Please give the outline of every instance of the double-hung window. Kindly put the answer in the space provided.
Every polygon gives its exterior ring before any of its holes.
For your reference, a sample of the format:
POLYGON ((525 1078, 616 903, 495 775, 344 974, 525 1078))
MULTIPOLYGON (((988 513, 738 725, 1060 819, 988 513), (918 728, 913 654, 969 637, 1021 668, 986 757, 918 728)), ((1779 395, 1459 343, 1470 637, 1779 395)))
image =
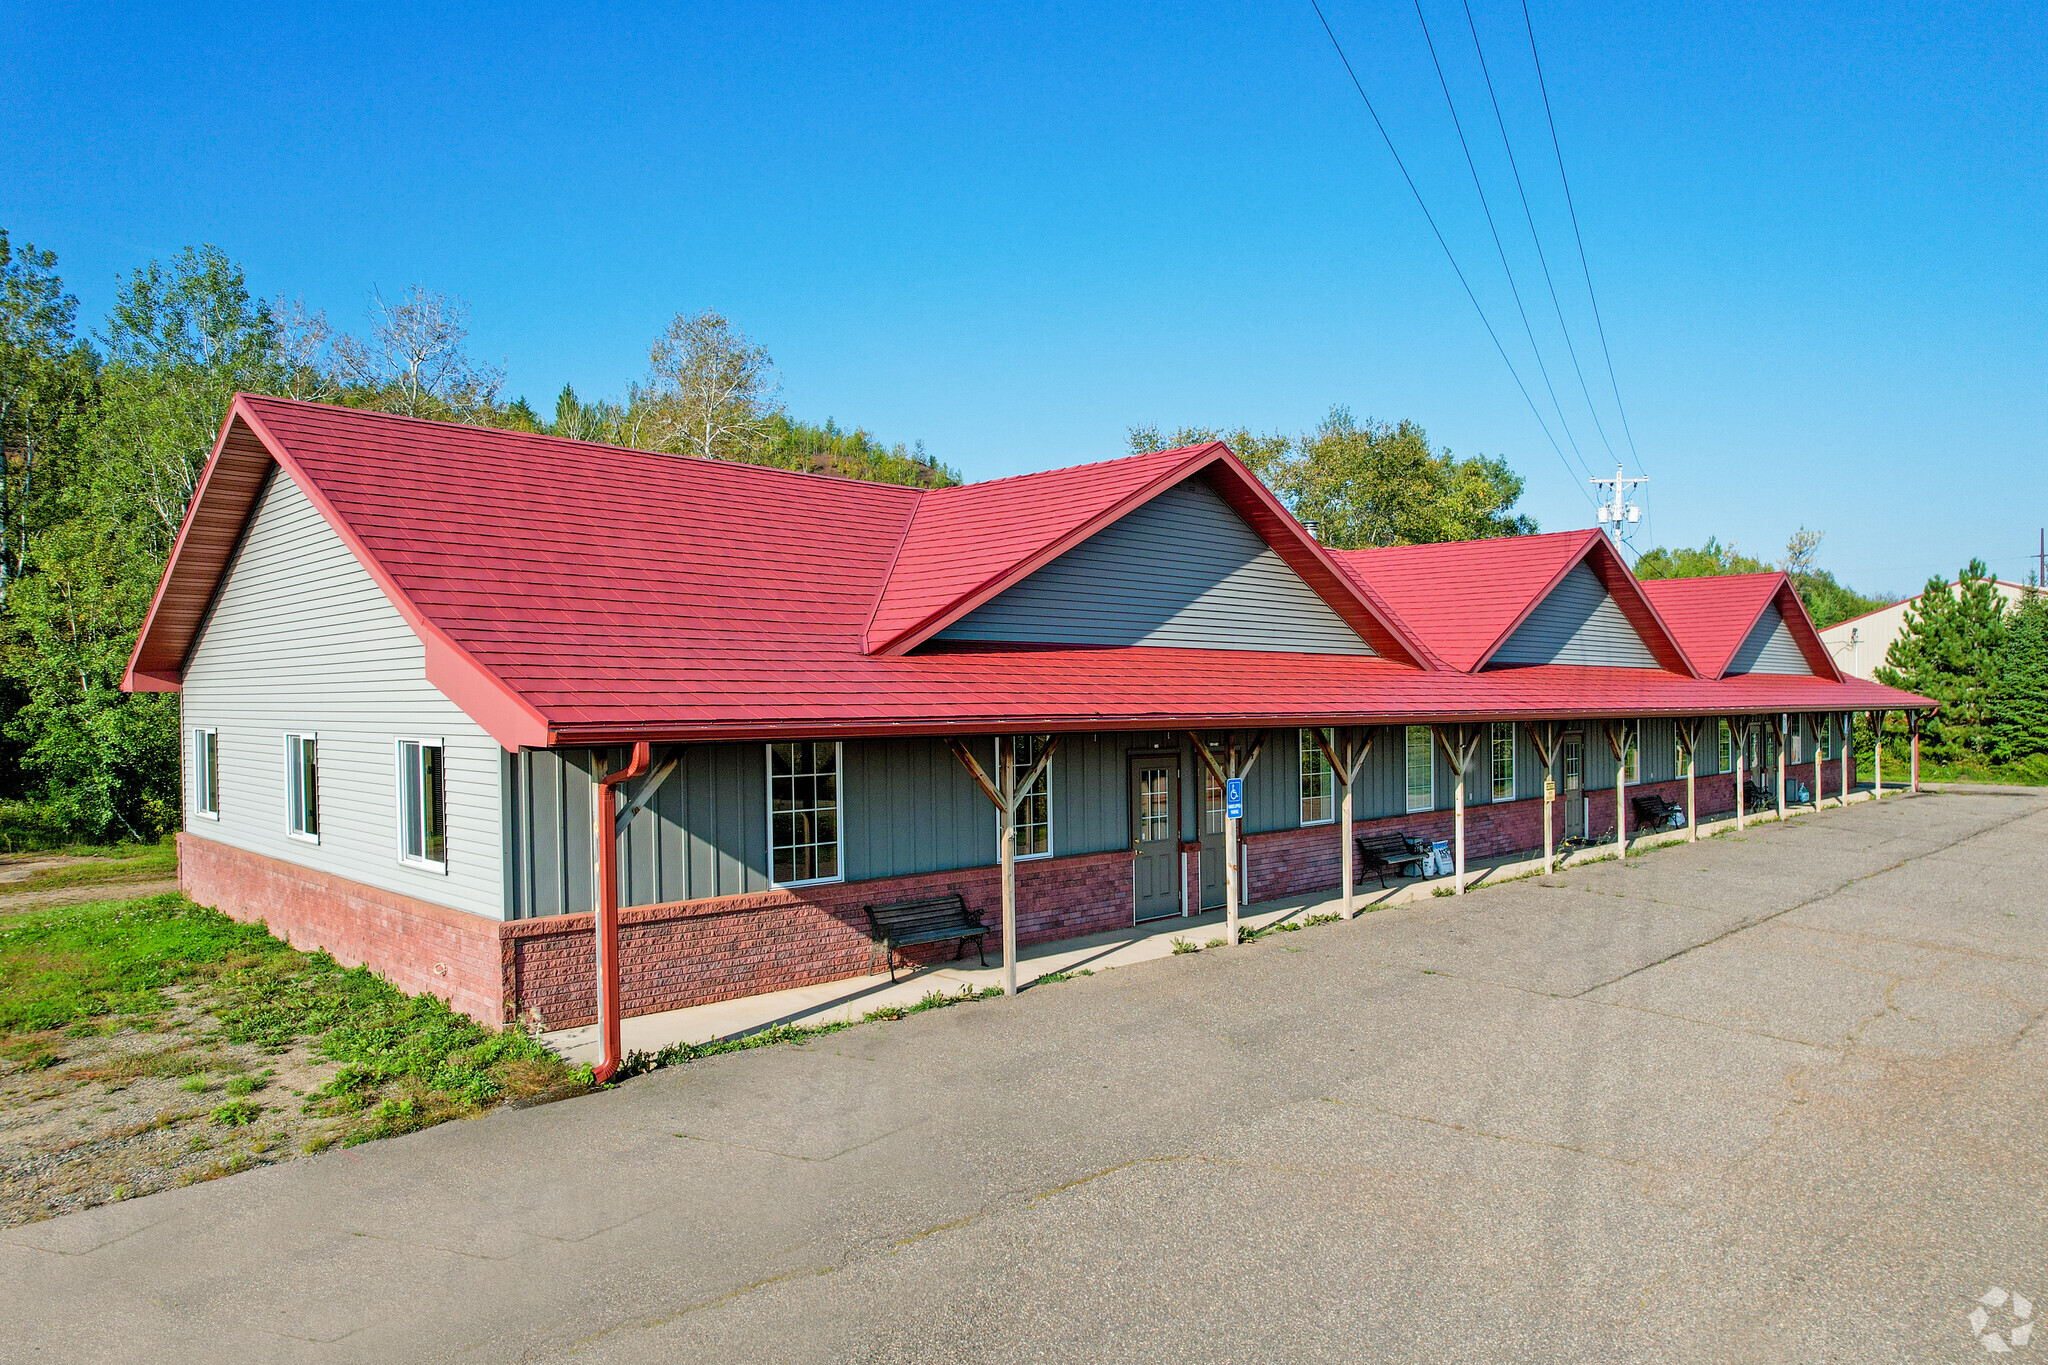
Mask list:
POLYGON ((1514 800, 1516 785, 1516 728, 1514 722, 1494 722, 1491 726, 1490 744, 1491 754, 1491 799, 1497 802, 1514 800))
POLYGON ((843 879, 839 776, 843 757, 843 747, 836 741, 796 741, 767 745, 772 882, 781 886, 837 881, 843 879))
MULTIPOLYGON (((1331 822, 1335 817, 1335 796, 1334 773, 1314 730, 1302 729, 1298 733, 1300 761, 1300 823, 1305 826, 1331 822)), ((1321 734, 1334 746, 1332 730, 1324 729, 1321 734)))
POLYGON ((311 734, 288 733, 284 737, 284 748, 287 818, 287 833, 293 837, 318 843, 320 829, 318 791, 318 738, 311 734))
POLYGON ((194 813, 212 819, 219 819, 219 774, 217 729, 196 727, 192 732, 192 781, 194 813))
MULTIPOLYGON (((1056 759, 1049 762, 1028 791, 1022 793, 1016 815, 1016 858, 1050 857, 1052 850, 1050 831, 1052 769, 1056 759)), ((1012 736, 1016 779, 1020 784, 1036 763, 1044 748, 1043 737, 1032 735, 1012 736)))
POLYGON ((1834 743, 1837 724, 1836 718, 1830 714, 1822 720, 1818 737, 1819 757, 1825 760, 1832 760, 1835 754, 1834 743))
POLYGON ((1224 783, 1204 764, 1204 799, 1203 832, 1211 835, 1224 833, 1226 823, 1226 808, 1224 783))
POLYGON ((398 743, 398 782, 399 850, 402 863, 446 872, 446 794, 445 747, 440 739, 400 739, 398 743))
POLYGON ((1731 772, 1733 767, 1733 738, 1731 728, 1725 718, 1716 721, 1718 736, 1718 772, 1725 773, 1731 772))
POLYGON ((1405 727, 1406 809, 1410 813, 1432 810, 1435 802, 1434 785, 1433 736, 1430 726, 1412 726, 1405 727))

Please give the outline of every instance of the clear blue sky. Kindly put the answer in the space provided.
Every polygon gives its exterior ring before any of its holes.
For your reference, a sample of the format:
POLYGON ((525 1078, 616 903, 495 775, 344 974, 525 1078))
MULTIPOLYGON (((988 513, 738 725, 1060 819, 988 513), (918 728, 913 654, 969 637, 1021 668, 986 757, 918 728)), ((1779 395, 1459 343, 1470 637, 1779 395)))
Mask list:
MULTIPOLYGON (((794 413, 916 440, 975 479, 1117 454, 1132 423, 1307 428, 1334 402, 1379 418, 1413 417, 1458 452, 1504 454, 1529 480, 1525 505, 1548 530, 1588 524, 1589 505, 1527 411, 1303 1, 1268 5, 862 6, 435 7, 17 6, 0 66, 0 224, 58 253, 88 318, 103 315, 118 273, 201 240, 229 251, 261 293, 296 295, 357 326, 370 288, 422 283, 470 302, 475 348, 544 411, 565 379, 587 395, 619 392, 644 369, 647 341, 675 311, 719 308, 772 351, 794 413)), ((1531 0, 1567 161, 1654 518, 1637 547, 1721 537, 1768 559, 1801 522, 1827 532, 1821 559, 1853 585, 1902 591, 1974 554, 2020 576, 2048 511, 2048 19, 2036 4, 1583 5, 1531 0)), ((1531 389, 1546 407, 1413 13, 1402 0, 1332 0, 1327 10, 1531 389)), ((1619 442, 1514 0, 1474 0, 1474 11, 1602 419, 1619 442)), ((1596 471, 1608 463, 1562 349, 1479 79, 1462 6, 1424 2, 1571 426, 1596 471)))

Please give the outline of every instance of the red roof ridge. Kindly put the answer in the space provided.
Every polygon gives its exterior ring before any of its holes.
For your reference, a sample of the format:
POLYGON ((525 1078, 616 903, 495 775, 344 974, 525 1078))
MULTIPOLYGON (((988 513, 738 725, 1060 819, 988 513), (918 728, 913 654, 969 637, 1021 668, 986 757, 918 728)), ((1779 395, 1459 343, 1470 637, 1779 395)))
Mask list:
POLYGON ((976 490, 984 490, 1028 480, 1101 469, 1110 466, 1165 459, 1169 457, 1186 457, 1218 447, 1228 451, 1228 445, 1220 440, 1199 445, 1180 447, 1113 457, 1081 464, 1067 465, 963 483, 947 487, 920 490, 928 495, 941 496, 961 495, 976 490))
POLYGON ((582 440, 547 433, 390 413, 379 410, 237 391, 235 399, 268 405, 283 405, 293 409, 309 409, 325 414, 339 414, 345 419, 370 418, 402 424, 482 434, 495 439, 511 438, 582 450, 614 452, 660 460, 684 461, 693 464, 759 472, 764 475, 833 482, 869 489, 899 490, 913 496, 948 490, 882 482, 829 473, 787 469, 777 466, 682 452, 582 440))

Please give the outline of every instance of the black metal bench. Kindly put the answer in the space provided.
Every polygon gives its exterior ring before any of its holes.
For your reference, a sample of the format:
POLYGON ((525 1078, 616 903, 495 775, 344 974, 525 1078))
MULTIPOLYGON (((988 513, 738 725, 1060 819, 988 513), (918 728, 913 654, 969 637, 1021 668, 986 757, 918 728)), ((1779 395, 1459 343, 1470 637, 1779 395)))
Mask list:
POLYGON ((865 908, 874 939, 888 955, 890 978, 894 981, 896 953, 903 948, 934 942, 959 941, 955 961, 963 956, 967 940, 975 940, 982 965, 987 967, 985 941, 988 930, 978 915, 968 910, 959 894, 865 908))
POLYGON ((1775 799, 1769 790, 1756 781, 1746 780, 1743 786, 1744 812, 1754 812, 1764 810, 1775 805, 1775 799))
POLYGON ((1404 869, 1417 868, 1431 853, 1428 846, 1401 834, 1361 835, 1354 840, 1360 870, 1367 874, 1377 874, 1382 888, 1386 887, 1386 876, 1389 871, 1401 876, 1404 869))
POLYGON ((1685 817, 1683 809, 1658 794, 1645 794, 1632 797, 1630 803, 1638 828, 1648 828, 1654 830, 1673 828, 1683 824, 1685 817))

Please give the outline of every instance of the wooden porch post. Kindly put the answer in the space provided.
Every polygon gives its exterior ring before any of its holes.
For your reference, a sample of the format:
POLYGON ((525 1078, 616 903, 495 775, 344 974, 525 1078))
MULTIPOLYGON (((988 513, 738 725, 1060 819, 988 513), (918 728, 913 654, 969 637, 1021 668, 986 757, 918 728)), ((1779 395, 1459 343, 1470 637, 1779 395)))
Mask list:
POLYGON ((995 739, 1000 799, 997 803, 1003 951, 1003 987, 1005 996, 1014 996, 1017 990, 1015 864, 1016 839, 1015 820, 1016 782, 1014 740, 998 735, 995 739))
POLYGON ((1777 784, 1776 803, 1778 821, 1783 824, 1787 817, 1785 791, 1785 783, 1787 763, 1787 719, 1784 713, 1774 713, 1772 722, 1776 751, 1777 784))
POLYGON ((1483 729, 1477 730, 1469 741, 1466 736, 1466 724, 1457 726, 1458 739, 1455 748, 1446 736, 1446 727, 1432 726, 1433 735, 1453 766, 1456 776, 1454 788, 1454 895, 1464 895, 1466 878, 1465 823, 1466 770, 1482 736, 1488 732, 1483 729))
POLYGON ((1870 714, 1873 737, 1873 801, 1882 800, 1882 758, 1883 726, 1886 713, 1882 710, 1874 710, 1870 714))
POLYGON ((1525 722, 1525 727, 1543 765, 1545 773, 1543 793, 1543 869, 1545 875, 1552 874, 1554 862, 1554 835, 1553 818, 1556 789, 1555 759, 1557 750, 1556 721, 1544 723, 1544 731, 1540 736, 1533 722, 1525 722))
POLYGON ((1822 723, 1832 724, 1825 716, 1809 716, 1809 721, 1814 731, 1814 752, 1813 759, 1815 780, 1814 785, 1814 803, 1816 814, 1824 807, 1824 773, 1823 746, 1820 741, 1820 729, 1822 723))
POLYGON ((1728 717, 1731 735, 1731 749, 1734 760, 1734 786, 1736 826, 1738 833, 1745 829, 1746 742, 1748 731, 1747 718, 1728 717))
POLYGON ((1616 805, 1616 840, 1618 857, 1625 862, 1627 854, 1627 834, 1626 777, 1627 728, 1611 720, 1605 723, 1605 732, 1616 763, 1615 787, 1616 805))
POLYGON ((1910 762, 1909 790, 1916 794, 1920 791, 1920 713, 1916 710, 1909 712, 1910 762))
POLYGON ((1321 727, 1313 727, 1310 732, 1329 763, 1336 781, 1342 784, 1340 865, 1342 882, 1342 913, 1346 920, 1355 916, 1353 834, 1355 813, 1353 795, 1356 776, 1375 740, 1371 728, 1366 729, 1363 744, 1359 743, 1356 728, 1346 728, 1341 756, 1324 735, 1321 727))
POLYGON ((998 813, 998 845, 1004 966, 1003 977, 1005 996, 1017 994, 1017 945, 1015 867, 1016 836, 1016 812, 1023 795, 1034 787, 1060 744, 1060 736, 1046 736, 1036 763, 1022 781, 1017 780, 1015 738, 996 734, 994 738, 997 778, 993 782, 961 740, 948 740, 949 748, 995 805, 998 813))
POLYGON ((1696 788, 1697 746, 1703 728, 1701 721, 1682 717, 1676 723, 1677 733, 1686 758, 1686 806, 1688 842, 1697 842, 1697 807, 1696 788))

